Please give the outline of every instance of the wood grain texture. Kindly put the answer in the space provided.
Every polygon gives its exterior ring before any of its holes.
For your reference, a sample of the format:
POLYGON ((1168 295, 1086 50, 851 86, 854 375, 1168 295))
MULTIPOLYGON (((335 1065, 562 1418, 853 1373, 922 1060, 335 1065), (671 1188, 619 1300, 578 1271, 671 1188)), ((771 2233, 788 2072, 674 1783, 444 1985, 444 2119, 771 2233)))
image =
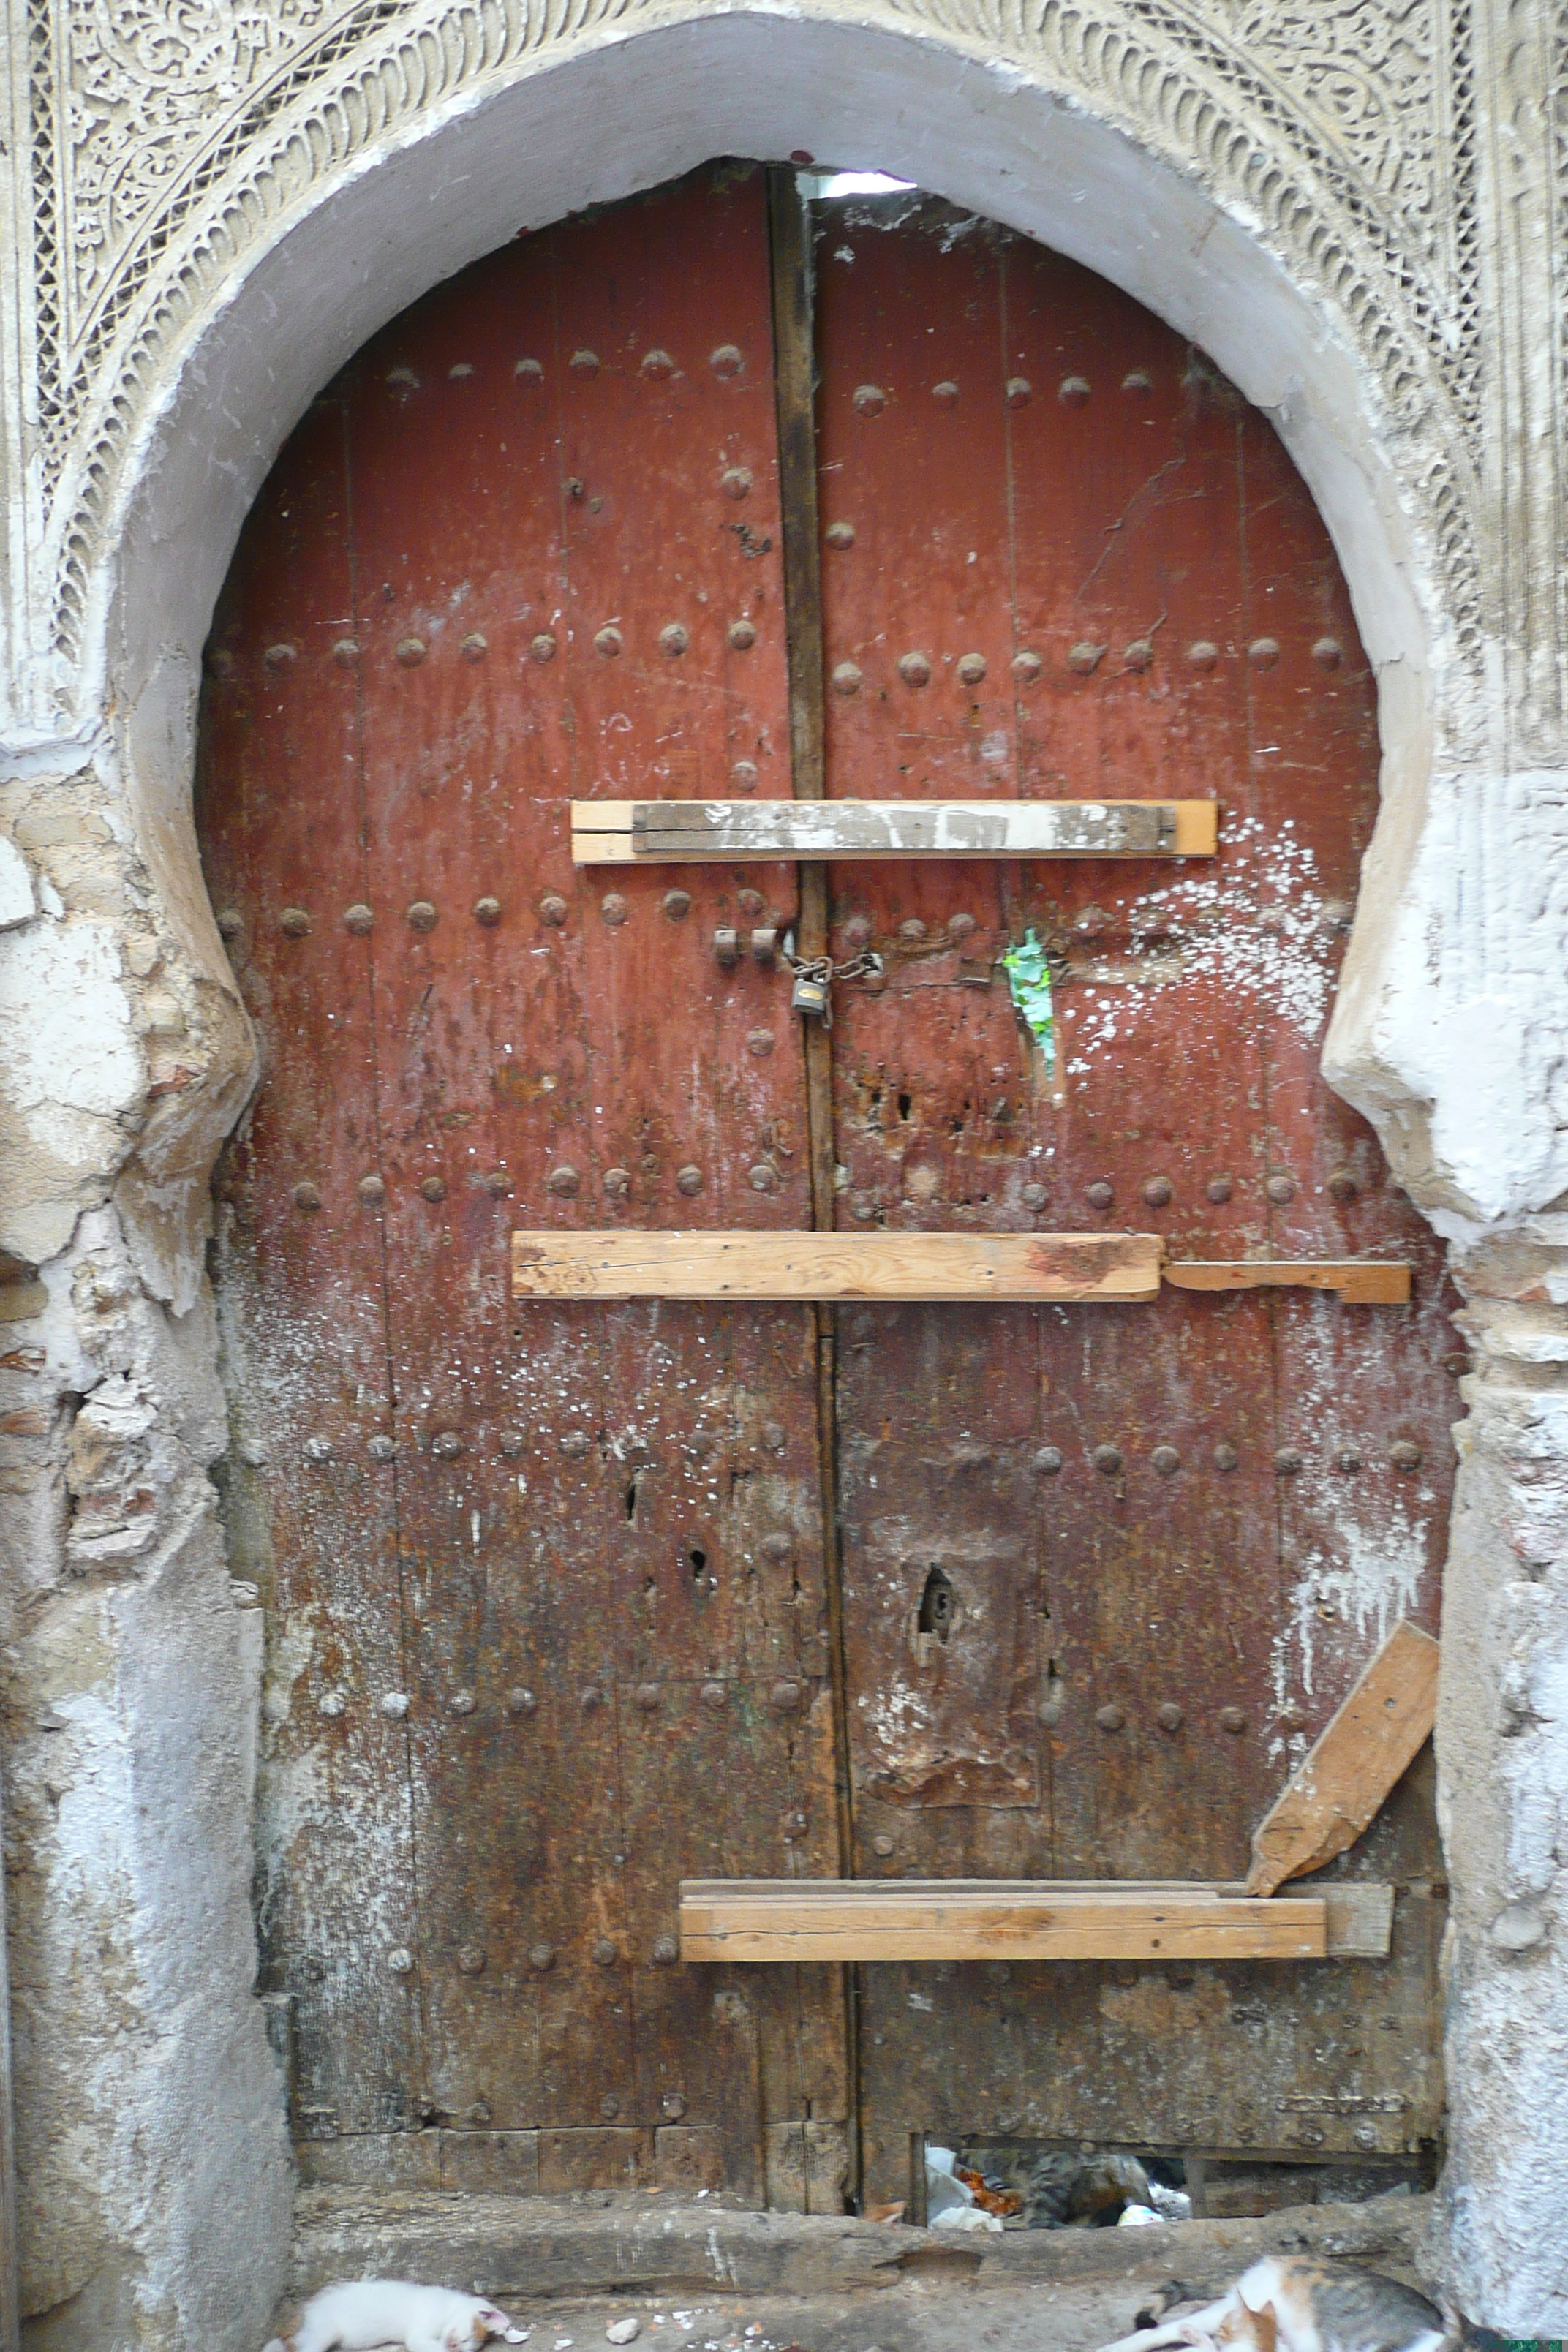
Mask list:
POLYGON ((1327 1918, 1321 1897, 1260 1903, 1200 1885, 1160 1887, 1026 1882, 956 1885, 911 1883, 877 1885, 796 1883, 787 1891, 737 1883, 687 1882, 680 1886, 680 1941, 682 1960, 770 1962, 804 1958, 841 1961, 1168 1959, 1310 1959, 1327 1957, 1327 1918))
POLYGON ((1438 1643, 1416 1626, 1402 1621, 1387 1637, 1253 1835, 1254 1860, 1246 1883, 1250 1892, 1266 1895, 1293 1878, 1321 1867, 1359 1838, 1430 1735, 1435 1719, 1440 1653, 1438 1643))
POLYGON ((710 1299, 1091 1300, 1119 1302, 1152 1299, 1159 1289, 1159 1244, 1152 1235, 1088 1235, 526 1232, 512 1236, 512 1287, 516 1297, 710 1299))
POLYGON ((752 803, 683 801, 664 802, 574 802, 571 807, 573 856, 578 864, 722 861, 789 857, 800 860, 962 859, 1008 857, 1095 858, 1213 856, 1216 849, 1218 810, 1215 802, 1100 801, 752 803))
POLYGON ((1183 1290, 1216 1292, 1278 1287, 1298 1287, 1335 1293, 1346 1304, 1408 1304, 1411 1293, 1411 1268, 1408 1263, 1388 1260, 1258 1260, 1199 1261, 1165 1258, 1163 1273, 1165 1283, 1183 1290))

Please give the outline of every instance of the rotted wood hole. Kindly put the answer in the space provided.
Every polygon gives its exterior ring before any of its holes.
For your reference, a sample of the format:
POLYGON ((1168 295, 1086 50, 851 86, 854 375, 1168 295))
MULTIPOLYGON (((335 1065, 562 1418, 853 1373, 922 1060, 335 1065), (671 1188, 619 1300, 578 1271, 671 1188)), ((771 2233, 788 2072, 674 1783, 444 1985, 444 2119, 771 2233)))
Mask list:
POLYGON ((1212 2161, 1406 2162, 1439 2128, 1436 1963, 1444 1897, 1426 1759, 1327 1875, 1395 1885, 1392 1956, 1289 1962, 680 1965, 674 1922, 680 1878, 1241 1879, 1253 1827, 1397 1618, 1436 1626, 1458 1396, 1442 1254, 1317 1066, 1377 791, 1373 687, 1324 529, 1269 426, 1179 336, 1076 265, 927 196, 816 196, 787 175, 729 163, 509 245, 395 320, 313 402, 256 502, 213 625, 203 707, 198 815, 214 907, 263 1045, 264 1080, 220 1171, 218 1285, 236 1433, 226 1492, 235 1570, 261 1585, 268 1616, 258 1894, 266 1987, 289 2051, 296 2137, 310 2178, 539 2189, 654 2182, 826 2210, 905 2195, 911 2144, 1129 2146, 1212 2161), (987 1306, 510 1297, 511 1230, 1157 1234, 1171 1258, 1397 1256, 1415 1270, 1409 1307, 1280 1290, 987 1306), (574 866, 570 804, 747 797, 1219 803, 1217 858, 574 866), (1000 956, 1032 929, 1051 953, 1059 1053, 1053 1070, 1016 1016, 1000 956), (791 1013, 787 937, 803 954, 882 961, 834 990, 832 1028, 791 1013))

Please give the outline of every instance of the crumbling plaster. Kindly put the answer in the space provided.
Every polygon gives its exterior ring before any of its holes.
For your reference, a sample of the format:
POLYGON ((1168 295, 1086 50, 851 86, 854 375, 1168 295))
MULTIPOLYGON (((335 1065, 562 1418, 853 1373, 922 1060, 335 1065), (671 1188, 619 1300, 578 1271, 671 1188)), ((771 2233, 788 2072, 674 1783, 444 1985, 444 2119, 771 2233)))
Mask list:
POLYGON ((1568 1790, 1568 1429, 1560 1405, 1568 1352, 1563 940, 1563 726, 1562 122, 1568 21, 1503 0, 1161 0, 1022 12, 938 0, 799 0, 789 7, 678 0, 531 11, 523 0, 260 1, 186 37, 152 0, 113 13, 9 4, 7 134, 0 142, 0 477, 6 491, 0 715, 0 1245, 16 1262, 0 1293, 1 1599, 23 2304, 36 2341, 228 2352, 256 2340, 286 2264, 289 2183, 279 2088, 252 1990, 248 1768, 259 1668, 258 1612, 223 1569, 209 1473, 226 1443, 204 1257, 210 1162, 253 1084, 252 1044, 200 877, 189 811, 196 686, 207 618, 247 507, 304 404, 369 332, 425 289, 513 234, 727 152, 878 164, 1010 223, 1100 269, 1196 341, 1275 418, 1332 530, 1379 679, 1384 791, 1325 1066, 1376 1123, 1396 1172, 1456 1248, 1477 1344, 1447 1585, 1440 1769, 1454 1896, 1447 2058, 1455 2121, 1441 2269, 1468 2310, 1512 2333, 1563 2333, 1568 2291, 1552 2252, 1556 2116, 1568 2084, 1568 1917, 1560 1916, 1559 1792, 1568 1790))

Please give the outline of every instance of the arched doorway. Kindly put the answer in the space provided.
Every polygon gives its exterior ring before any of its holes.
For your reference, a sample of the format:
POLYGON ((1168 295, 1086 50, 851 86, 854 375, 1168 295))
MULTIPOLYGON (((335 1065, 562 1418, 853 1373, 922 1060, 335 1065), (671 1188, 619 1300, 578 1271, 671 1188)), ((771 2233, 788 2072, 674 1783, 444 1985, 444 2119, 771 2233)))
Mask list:
POLYGON ((237 1430, 230 1528, 269 1606, 262 1931, 271 1983, 289 1999, 297 2134, 317 2174, 565 2188, 646 2178, 834 2209, 858 2172, 869 2199, 903 2193, 911 2134, 1122 2142, 1215 2155, 1402 2155, 1436 2131, 1436 1843, 1419 1768, 1342 1869, 1400 1885, 1391 1959, 1154 1969, 1108 1964, 689 1969, 671 1940, 681 1876, 1235 1877, 1252 1826, 1394 1616, 1435 1614, 1449 1477, 1440 1255, 1316 1064, 1376 793, 1373 695, 1331 551, 1270 428, 1171 331, 1077 266, 912 194, 814 208, 816 403, 785 350, 799 315, 761 170, 737 166, 531 237, 468 270, 387 328, 314 404, 253 514, 212 635, 200 789, 208 879, 267 1050, 263 1087, 225 1171, 224 1299, 237 1430), (1279 1293, 1104 1307, 517 1307, 506 1295, 506 1240, 516 1225, 791 1228, 1155 1231, 1183 1256, 1404 1255, 1416 1265, 1416 1307, 1395 1316, 1279 1293), (789 796, 794 750, 839 798, 1218 798, 1216 862, 836 866, 824 902, 832 952, 885 964, 837 990, 831 1037, 791 1012, 777 937, 812 917, 809 868, 574 869, 569 801, 789 796), (1058 1030, 1050 1062, 1020 1029, 1000 957, 1031 929, 1049 952, 1058 1030), (820 546, 780 488, 779 455, 814 449, 820 546))

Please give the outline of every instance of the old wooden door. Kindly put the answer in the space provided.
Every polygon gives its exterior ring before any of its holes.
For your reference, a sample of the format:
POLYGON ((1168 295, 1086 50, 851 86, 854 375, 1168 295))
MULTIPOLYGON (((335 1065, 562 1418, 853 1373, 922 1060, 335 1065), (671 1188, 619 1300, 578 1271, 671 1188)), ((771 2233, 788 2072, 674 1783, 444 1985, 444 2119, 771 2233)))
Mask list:
POLYGON ((1231 1874, 1250 1827, 1394 1615, 1434 1612, 1448 1463, 1439 1264, 1360 1121, 1324 1092, 1315 1066, 1375 793, 1372 690, 1323 530, 1268 426, 1147 313, 1058 258, 924 202, 816 209, 816 416, 787 191, 752 167, 715 167, 668 191, 521 241, 435 293, 379 336, 311 407, 256 506, 214 627, 202 729, 201 825, 215 902, 263 1044, 263 1084, 220 1178, 220 1290, 235 1412, 227 1503, 236 1561, 268 1611, 260 1910, 267 1983, 289 2043, 296 2135, 311 2177, 546 2189, 656 2180, 836 2210, 847 2185, 899 2196, 920 2131, 1265 2150, 1404 2149, 1435 2130, 1436 1845, 1419 1771, 1345 1865, 1400 1882, 1393 1961, 1219 1969, 864 1968, 851 1990, 832 1969, 683 1969, 672 1936, 681 1874, 1231 1874), (1157 1228, 1186 1255, 1403 1248, 1418 1261, 1415 1312, 1170 1294, 1152 1308, 846 1310, 512 1305, 505 1244, 515 1224, 803 1227, 817 1218, 901 1227, 1157 1228), (886 975, 837 990, 834 1029, 808 1036, 751 932, 823 917, 817 885, 785 867, 574 871, 568 800, 788 793, 1218 795, 1225 848, 1205 868, 838 868, 828 882, 834 952, 875 944, 886 975), (1061 1067, 1026 1051, 996 959, 1031 925, 1060 957, 1061 1067))

